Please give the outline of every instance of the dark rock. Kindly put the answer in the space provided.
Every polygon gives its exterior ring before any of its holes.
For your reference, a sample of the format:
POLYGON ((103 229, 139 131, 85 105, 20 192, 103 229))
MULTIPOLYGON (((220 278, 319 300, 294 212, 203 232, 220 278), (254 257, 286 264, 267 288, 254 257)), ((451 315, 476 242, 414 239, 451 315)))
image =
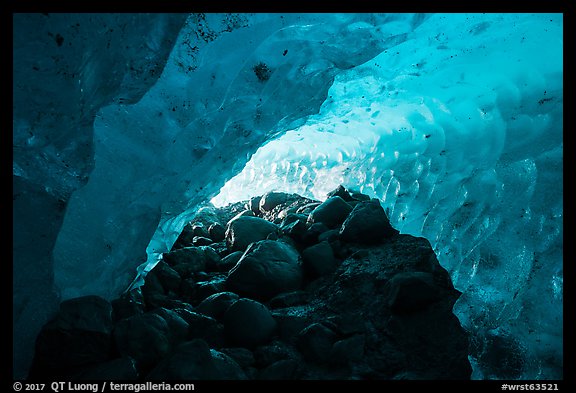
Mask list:
POLYGON ((214 277, 209 281, 197 282, 194 286, 194 293, 193 304, 197 304, 201 302, 211 295, 219 293, 225 291, 225 284, 226 276, 219 276, 218 277, 214 277))
POLYGON ((256 196, 258 197, 253 197, 249 200, 248 205, 248 209, 251 210, 257 217, 260 213, 260 209, 259 207, 261 199, 261 196, 256 196))
POLYGON ((333 324, 330 326, 335 326, 335 331, 340 335, 345 336, 349 336, 365 332, 366 327, 365 324, 365 319, 361 311, 355 312, 353 311, 339 314, 327 318, 327 321, 333 324))
MULTIPOLYGON (((223 258, 227 256, 230 252, 228 249, 227 245, 225 240, 220 242, 212 243, 210 246, 216 253, 220 258, 223 258)), ((217 269, 218 267, 218 263, 215 268, 217 269)))
POLYGON ((368 195, 361 193, 358 191, 353 190, 349 190, 349 192, 353 199, 357 200, 358 201, 370 201, 371 197, 368 195))
POLYGON ((266 240, 270 240, 275 241, 279 239, 279 234, 276 232, 271 232, 266 238, 266 240))
POLYGON ((279 231, 277 225, 257 217, 248 217, 244 216, 230 221, 226 231, 226 239, 229 249, 233 251, 244 251, 251 243, 266 239, 269 234, 279 231))
POLYGON ((313 323, 300 332, 296 343, 301 352, 307 360, 318 363, 325 363, 329 360, 333 344, 337 341, 337 336, 335 332, 324 325, 320 323, 313 323))
MULTIPOLYGON (((437 302, 422 311, 415 313, 393 315, 387 322, 384 328, 394 339, 398 345, 398 349, 406 359, 406 369, 419 375, 423 375, 427 379, 470 379, 472 370, 468 357, 469 340, 459 321, 452 312, 452 307, 449 302, 437 302)), ((367 348, 372 347, 367 343, 367 348)))
POLYGON ((340 232, 340 238, 342 241, 366 244, 372 244, 377 243, 383 239, 396 235, 399 232, 392 227, 384 210, 377 199, 357 204, 342 225, 340 232))
POLYGON ((177 239, 173 245, 171 249, 171 251, 173 251, 182 248, 192 246, 192 242, 195 235, 193 233, 192 229, 192 225, 189 223, 185 225, 177 239))
POLYGON ((394 376, 391 380, 408 380, 412 381, 417 380, 428 380, 431 378, 423 374, 411 371, 402 371, 394 376))
POLYGON ((298 379, 298 364, 296 360, 290 359, 286 359, 284 360, 280 360, 268 366, 264 369, 259 372, 256 379, 263 380, 272 380, 276 381, 281 380, 289 380, 298 379))
POLYGON ((299 207, 296 212, 296 213, 300 214, 304 214, 308 215, 309 214, 321 204, 320 202, 311 202, 299 207))
POLYGON ((415 312, 420 310, 437 301, 440 297, 439 289, 434 285, 433 277, 430 273, 420 272, 406 272, 399 273, 390 279, 386 285, 388 294, 387 300, 392 312, 397 314, 415 312))
POLYGON ((61 303, 59 312, 53 320, 44 325, 36 339, 35 353, 29 377, 34 378, 70 377, 80 371, 84 367, 111 359, 112 351, 112 344, 111 331, 113 326, 112 317, 112 305, 104 299, 97 296, 86 296, 67 300, 61 303))
POLYGON ((240 299, 229 307, 224 316, 224 327, 226 338, 231 344, 248 348, 268 342, 272 337, 276 329, 276 323, 270 312, 265 306, 260 303, 250 299, 240 299))
POLYGON ((259 210, 264 213, 272 211, 276 206, 286 203, 288 199, 289 195, 285 193, 279 192, 268 192, 262 196, 259 205, 259 210))
POLYGON ((295 306, 303 304, 308 302, 308 292, 300 290, 291 292, 283 293, 276 296, 269 301, 269 307, 274 309, 277 308, 282 308, 295 306))
MULTIPOLYGON (((279 211, 275 218, 277 220, 281 223, 289 216, 298 213, 296 213, 299 207, 300 206, 289 206, 279 211)), ((306 217, 304 218, 307 218, 307 216, 303 214, 301 215, 306 217)))
POLYGON ((349 202, 354 200, 346 188, 345 188, 341 185, 339 185, 336 189, 331 191, 327 194, 327 198, 331 198, 332 197, 337 196, 341 197, 344 201, 349 202))
POLYGON ((308 224, 309 226, 307 230, 301 237, 302 242, 305 246, 309 245, 316 244, 320 235, 325 232, 330 230, 325 224, 318 222, 320 223, 315 223, 311 225, 308 224))
POLYGON ((211 238, 205 237, 196 236, 193 238, 193 242, 192 242, 194 246, 207 246, 212 244, 213 242, 211 238))
POLYGON ((339 240, 339 230, 337 229, 332 229, 334 230, 330 230, 322 232, 318 235, 317 240, 319 243, 324 241, 328 241, 330 243, 334 242, 339 240))
POLYGON ((298 356, 294 348, 281 341, 275 341, 270 344, 261 346, 260 346, 254 350, 255 364, 257 368, 263 368, 267 366, 280 360, 290 359, 293 358, 297 358, 298 356))
POLYGON ((114 299, 111 303, 113 310, 113 317, 114 323, 122 319, 130 317, 136 315, 145 313, 145 305, 144 298, 140 287, 132 290, 128 292, 121 295, 118 299, 114 299))
POLYGON ((302 269, 298 252, 285 243, 268 240, 264 240, 251 244, 235 267, 230 270, 226 283, 228 289, 243 296, 266 300, 280 293, 300 289, 302 285, 302 269))
POLYGON ((340 263, 334 256, 332 248, 326 240, 322 242, 307 248, 302 251, 303 267, 305 272, 307 272, 310 276, 314 278, 333 273, 338 267, 340 263))
POLYGON ((189 276, 189 273, 206 270, 206 259, 198 252, 197 247, 185 247, 168 253, 163 253, 163 260, 180 273, 181 270, 187 273, 181 274, 182 278, 189 276), (185 265, 187 270, 175 267, 185 265))
POLYGON ((157 362, 169 352, 170 348, 170 336, 169 327, 166 321, 159 315, 152 313, 146 313, 146 314, 134 316, 120 321, 116 324, 113 334, 117 349, 120 355, 131 357, 135 360, 139 370, 147 370, 154 366, 157 362))
POLYGON ((245 348, 239 347, 234 348, 221 348, 221 352, 229 356, 236 361, 237 364, 244 368, 252 366, 256 363, 255 362, 254 354, 249 350, 245 348))
POLYGON ((147 274, 144 280, 144 285, 142 285, 141 289, 145 303, 149 306, 153 305, 155 300, 159 300, 165 297, 165 293, 164 288, 156 274, 147 274))
POLYGON ((212 349, 211 350, 212 360, 216 366, 218 379, 221 380, 244 380, 248 379, 246 375, 240 366, 233 358, 222 352, 212 349))
POLYGON ((352 209, 342 198, 338 196, 333 197, 329 198, 311 212, 308 218, 308 223, 316 223, 320 222, 326 225, 330 230, 339 227, 345 221, 352 209))
POLYGON ((168 381, 175 380, 211 380, 218 379, 218 368, 213 359, 208 345, 204 340, 196 339, 179 345, 172 354, 163 360, 147 375, 146 380, 168 381))
POLYGON ((277 322, 279 335, 281 339, 291 343, 295 340, 298 334, 305 328, 310 325, 312 319, 309 314, 298 312, 300 311, 298 307, 292 307, 290 308, 274 310, 273 315, 274 318, 277 322))
POLYGON ((244 253, 243 251, 237 251, 230 254, 225 257, 218 263, 217 267, 217 271, 223 272, 227 272, 235 266, 240 259, 244 253))
POLYGON ((354 336, 335 342, 332 347, 329 358, 331 363, 338 364, 346 364, 350 362, 360 362, 364 356, 365 336, 363 335, 354 335, 354 336))
POLYGON ((298 218, 300 217, 294 215, 290 215, 282 222, 281 226, 282 232, 296 240, 302 240, 306 234, 307 230, 306 219, 298 218), (293 220, 292 218, 294 217, 299 217, 293 220))
POLYGON ((191 339, 202 339, 207 342, 213 347, 219 347, 223 345, 224 341, 224 332, 222 324, 210 317, 205 315, 188 310, 180 309, 176 309, 175 311, 181 318, 187 322, 189 327, 188 336, 191 339))
POLYGON ((183 279, 189 278, 193 274, 201 271, 214 270, 219 263, 221 259, 220 257, 212 247, 206 246, 199 246, 197 247, 187 247, 163 254, 163 258, 180 276, 183 279))
POLYGON ((196 311, 203 314, 213 318, 217 320, 221 320, 227 310, 233 303, 239 299, 239 297, 237 294, 230 292, 219 292, 211 295, 204 300, 197 306, 196 311))
POLYGON ((152 294, 154 295, 149 295, 145 297, 147 308, 148 310, 152 310, 163 307, 168 309, 185 308, 191 308, 192 306, 188 303, 184 302, 180 300, 170 298, 169 296, 161 294, 152 294))
POLYGON ((136 367, 135 361, 129 357, 123 357, 100 363, 90 367, 71 377, 70 380, 75 381, 81 380, 90 381, 112 380, 116 381, 125 380, 137 380, 140 375, 136 367))
POLYGON ((147 275, 155 275, 158 279, 163 288, 165 293, 168 293, 169 291, 176 292, 178 291, 181 283, 181 278, 178 272, 169 266, 166 262, 161 260, 157 264, 147 275))
POLYGON ((191 230, 193 236, 196 237, 201 237, 208 238, 209 236, 209 234, 205 227, 202 225, 194 224, 196 225, 192 225, 191 230))
POLYGON ((209 235, 209 237, 215 242, 219 242, 225 240, 225 234, 226 230, 224 226, 219 223, 212 223, 208 229, 209 235))
POLYGON ((250 210, 243 210, 235 215, 230 221, 230 222, 237 219, 241 217, 255 217, 256 215, 250 210))
POLYGON ((69 299, 64 301, 60 304, 60 309, 55 321, 60 329, 73 330, 83 330, 99 332, 107 334, 111 332, 113 327, 112 314, 112 305, 106 300, 98 296, 90 295, 81 297, 69 299))
POLYGON ((196 278, 190 278, 182 280, 180 291, 180 295, 183 296, 181 297, 191 304, 195 302, 196 296, 196 290, 197 282, 196 278))
POLYGON ((321 222, 311 224, 308 228, 309 236, 314 236, 316 240, 321 234, 326 232, 330 230, 325 224, 321 222))
POLYGON ((170 341, 171 346, 174 346, 188 339, 189 333, 189 326, 187 322, 175 311, 164 308, 159 308, 152 311, 152 313, 156 314, 162 317, 166 322, 168 326, 168 337, 170 341))

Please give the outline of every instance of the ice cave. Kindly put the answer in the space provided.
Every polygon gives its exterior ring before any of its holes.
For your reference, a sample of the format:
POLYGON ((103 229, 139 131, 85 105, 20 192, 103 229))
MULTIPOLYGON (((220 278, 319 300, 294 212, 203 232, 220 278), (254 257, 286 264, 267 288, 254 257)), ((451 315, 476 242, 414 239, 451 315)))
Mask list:
MULTIPOLYGON (((61 310, 74 308, 74 299, 91 295, 93 311, 146 282, 146 275, 167 255, 189 222, 203 212, 262 195, 294 194, 322 203, 339 185, 366 198, 365 208, 383 209, 396 233, 426 239, 459 296, 450 309, 469 342, 464 349, 470 379, 554 380, 563 379, 563 14, 491 13, 410 14, 406 13, 102 14, 14 13, 13 26, 13 378, 27 379, 41 330, 61 310)), ((298 333, 301 340, 332 339, 331 357, 359 347, 370 337, 346 334, 336 340, 330 324, 315 323, 298 333)), ((246 350, 215 351, 199 340, 188 342, 178 357, 195 351, 220 359, 246 359, 246 350)), ((245 252, 293 256, 285 244, 267 238, 245 252)), ((225 315, 260 312, 251 299, 236 300, 225 315)), ((294 364, 284 359, 256 375, 279 376, 294 364)), ((164 376, 170 362, 149 374, 164 376)), ((377 370, 353 375, 389 376, 377 370)), ((406 372, 399 379, 431 376, 406 372)), ((323 253, 328 243, 318 243, 313 252, 323 253)), ((426 279, 405 280, 429 288, 426 279)), ((390 280, 389 286, 401 285, 400 275, 390 280)), ((318 349, 313 355, 322 360, 329 356, 318 349)), ((260 327, 274 322, 267 313, 260 327)), ((347 259, 348 273, 354 269, 354 260, 347 259)), ((157 324, 158 314, 146 318, 157 324)), ((79 316, 69 324, 83 324, 79 316)))

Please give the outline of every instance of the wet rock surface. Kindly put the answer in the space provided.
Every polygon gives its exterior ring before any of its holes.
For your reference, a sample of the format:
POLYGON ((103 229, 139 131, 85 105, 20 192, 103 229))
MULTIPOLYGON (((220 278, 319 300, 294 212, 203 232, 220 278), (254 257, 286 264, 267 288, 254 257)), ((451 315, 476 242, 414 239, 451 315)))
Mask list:
POLYGON ((391 227, 379 202, 340 186, 322 203, 295 195, 274 192, 216 210, 210 217, 199 217, 186 226, 172 249, 149 272, 142 287, 133 289, 110 302, 98 297, 84 297, 63 302, 59 314, 43 328, 37 339, 35 359, 29 378, 44 378, 150 380, 197 380, 220 379, 236 380, 423 379, 469 379, 471 374, 468 337, 451 310, 460 293, 453 288, 448 273, 439 264, 427 240, 401 234, 391 227))

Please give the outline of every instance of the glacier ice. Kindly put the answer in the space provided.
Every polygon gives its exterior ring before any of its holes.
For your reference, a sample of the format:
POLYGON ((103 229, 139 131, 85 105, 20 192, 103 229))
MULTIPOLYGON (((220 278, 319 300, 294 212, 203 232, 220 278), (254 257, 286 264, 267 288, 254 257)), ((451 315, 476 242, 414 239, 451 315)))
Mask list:
MULTIPOLYGON (((93 120, 100 108, 113 102, 136 103, 158 78, 187 15, 103 14, 26 14, 14 13, 13 19, 13 289, 14 377, 23 378, 31 361, 35 338, 41 327, 54 313, 57 308, 60 288, 55 287, 54 280, 59 271, 52 254, 56 240, 62 225, 70 196, 85 184, 94 166, 93 120)), ((88 231, 83 241, 89 249, 92 238, 88 231)))
POLYGON ((562 177, 562 24, 558 16, 508 15, 435 15, 417 30, 420 34, 337 76, 320 111, 303 125, 262 146, 239 174, 229 181, 212 201, 216 205, 277 189, 322 199, 340 183, 381 199, 395 227, 403 233, 426 237, 432 244, 441 264, 450 271, 455 287, 464 293, 453 310, 465 327, 474 333, 479 343, 473 343, 472 360, 481 364, 489 347, 485 338, 492 334, 515 337, 524 355, 525 365, 507 373, 478 364, 474 378, 522 378, 560 377, 562 353, 562 297, 557 285, 562 279, 562 177), (437 31, 448 17, 452 28, 437 31))
POLYGON ((427 237, 462 295, 454 310, 463 325, 475 335, 470 351, 476 378, 560 378, 562 374, 562 222, 563 99, 562 14, 220 14, 160 15, 15 16, 14 23, 14 285, 16 361, 23 369, 34 332, 48 317, 56 300, 94 293, 111 299, 126 288, 138 272, 143 275, 173 243, 183 227, 207 200, 220 205, 276 189, 321 199, 340 183, 381 199, 395 227, 402 232, 427 237), (505 340, 509 352, 522 352, 522 363, 510 370, 493 369, 490 362, 505 340), (51 71, 48 62, 56 59, 64 65, 51 71), (46 315, 35 317, 32 313, 41 305, 46 315))

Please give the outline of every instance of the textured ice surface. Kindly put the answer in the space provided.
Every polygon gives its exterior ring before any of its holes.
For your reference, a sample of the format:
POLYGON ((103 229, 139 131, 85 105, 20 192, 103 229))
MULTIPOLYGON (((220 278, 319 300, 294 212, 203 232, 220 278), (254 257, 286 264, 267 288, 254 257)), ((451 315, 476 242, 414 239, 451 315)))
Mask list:
MULTIPOLYGON (((140 99, 158 78, 183 23, 187 15, 73 14, 14 14, 13 21, 13 286, 14 377, 24 378, 31 359, 35 337, 40 328, 57 308, 58 294, 54 284, 54 278, 61 275, 62 264, 54 263, 52 252, 65 215, 67 204, 71 194, 85 184, 94 166, 93 124, 95 115, 102 106, 114 102, 134 103, 140 99)), ((88 228, 80 241, 89 249, 95 250, 90 243, 100 235, 88 228)), ((97 266, 80 264, 80 269, 94 276, 98 276, 97 266)), ((80 276, 77 280, 84 280, 87 276, 80 276)))
POLYGON ((53 299, 52 284, 64 299, 90 293, 112 298, 129 286, 137 268, 145 272, 172 243, 199 206, 217 195, 215 203, 234 201, 275 188, 321 198, 340 182, 382 199, 397 230, 427 237, 463 295, 455 310, 463 325, 475 334, 472 352, 476 378, 557 378, 561 370, 562 348, 562 15, 281 14, 190 15, 171 48, 185 16, 150 15, 50 16, 15 16, 14 65, 14 276, 15 332, 28 327, 28 348, 34 328, 46 320, 31 313, 53 299), (513 367, 494 368, 494 359, 509 359, 513 367))
POLYGON ((562 19, 556 15, 436 15, 427 20, 411 38, 361 65, 338 75, 318 115, 310 117, 306 124, 261 147, 241 173, 229 181, 213 201, 216 205, 280 189, 322 199, 340 183, 382 199, 394 226, 403 233, 426 237, 432 244, 441 264, 449 270, 456 288, 465 293, 454 308, 462 324, 476 335, 472 353, 474 362, 491 362, 490 343, 481 341, 493 334, 516 337, 513 350, 526 354, 511 370, 493 370, 482 364, 475 371, 475 378, 560 377, 562 353, 562 177, 562 100, 562 19))

